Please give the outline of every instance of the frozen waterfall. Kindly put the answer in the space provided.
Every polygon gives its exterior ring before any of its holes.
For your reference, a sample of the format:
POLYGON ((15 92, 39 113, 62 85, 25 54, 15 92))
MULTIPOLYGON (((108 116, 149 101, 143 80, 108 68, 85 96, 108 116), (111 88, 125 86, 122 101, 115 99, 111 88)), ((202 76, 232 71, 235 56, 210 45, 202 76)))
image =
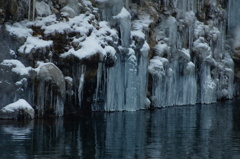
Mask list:
POLYGON ((32 0, 11 1, 13 7, 8 9, 8 5, 0 2, 0 38, 4 39, 0 43, 0 86, 6 90, 1 90, 4 105, 23 99, 33 106, 37 116, 61 116, 65 113, 76 112, 83 110, 102 111, 133 111, 147 108, 201 103, 208 104, 224 99, 232 99, 236 93, 234 80, 240 73, 236 73, 234 63, 240 56, 240 29, 239 10, 240 0, 231 0, 227 1, 221 0, 67 0, 50 1, 32 0))
MULTIPOLYGON (((106 20, 115 21, 119 27, 122 47, 117 58, 117 62, 115 66, 111 68, 105 68, 104 65, 99 65, 95 103, 92 110, 103 110, 107 111, 122 110, 136 110, 149 107, 149 105, 143 105, 148 102, 147 93, 147 86, 143 86, 146 84, 151 88, 150 96, 151 104, 156 107, 167 106, 192 104, 199 103, 215 103, 218 99, 225 98, 229 99, 233 98, 233 63, 229 54, 224 48, 225 30, 226 23, 220 19, 212 19, 208 21, 206 25, 199 21, 195 15, 202 11, 204 7, 208 7, 213 10, 217 6, 217 1, 211 1, 207 2, 196 0, 177 0, 171 1, 166 0, 162 1, 158 1, 159 8, 162 8, 169 13, 173 10, 177 9, 177 16, 166 16, 159 13, 159 17, 162 21, 154 28, 156 36, 157 43, 154 48, 154 52, 153 57, 148 65, 147 60, 150 56, 145 57, 131 49, 126 49, 132 44, 129 40, 129 27, 130 19, 124 6, 112 15, 113 19, 105 18, 106 20), (148 79, 148 71, 150 74, 150 82, 148 79)), ((218 10, 218 13, 209 13, 211 17, 220 16, 218 14, 223 14, 224 10, 218 10)), ((109 9, 103 10, 103 17, 111 17, 109 9)), ((110 2, 115 7, 120 6, 121 2, 110 2)), ((233 2, 228 3, 231 6, 233 2)))

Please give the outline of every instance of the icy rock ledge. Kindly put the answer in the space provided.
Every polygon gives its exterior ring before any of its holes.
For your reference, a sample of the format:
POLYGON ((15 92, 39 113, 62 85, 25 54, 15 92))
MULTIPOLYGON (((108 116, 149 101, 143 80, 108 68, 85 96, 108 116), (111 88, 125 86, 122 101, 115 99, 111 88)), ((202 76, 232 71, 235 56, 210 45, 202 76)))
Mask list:
POLYGON ((3 119, 33 119, 34 117, 34 113, 35 113, 33 108, 32 107, 27 101, 23 99, 19 99, 19 100, 4 107, 0 110, 0 118, 3 119))

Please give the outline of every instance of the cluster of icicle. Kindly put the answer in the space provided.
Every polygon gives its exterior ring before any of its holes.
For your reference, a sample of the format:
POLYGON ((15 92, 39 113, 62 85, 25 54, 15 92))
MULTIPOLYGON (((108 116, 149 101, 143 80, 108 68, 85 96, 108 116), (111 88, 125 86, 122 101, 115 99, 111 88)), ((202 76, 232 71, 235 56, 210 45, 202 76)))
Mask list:
MULTIPOLYGON (((117 23, 120 29, 121 45, 119 48, 120 52, 117 57, 117 61, 115 67, 107 68, 99 64, 97 85, 95 97, 95 102, 92 108, 94 110, 114 111, 129 110, 138 110, 150 107, 150 100, 152 105, 156 107, 193 104, 198 103, 212 103, 222 98, 230 99, 233 98, 233 69, 234 65, 229 53, 224 49, 226 30, 226 22, 218 20, 213 20, 206 24, 198 20, 195 16, 197 12, 201 12, 206 2, 199 0, 166 0, 158 2, 159 8, 163 7, 165 11, 176 9, 178 13, 176 17, 169 15, 164 15, 159 12, 161 20, 160 24, 154 28, 156 33, 156 39, 158 42, 155 47, 154 57, 149 62, 149 47, 146 41, 142 48, 138 49, 130 44, 135 40, 130 38, 134 24, 131 20, 130 14, 124 7, 129 7, 128 1, 101 1, 106 6, 102 8, 102 18, 113 23, 117 23), (147 90, 148 84, 152 84, 150 95, 147 99, 147 90), (150 75, 152 78, 152 83, 148 82, 150 75)), ((214 8, 219 12, 224 13, 223 9, 217 7, 217 0, 208 1, 210 7, 214 8)))

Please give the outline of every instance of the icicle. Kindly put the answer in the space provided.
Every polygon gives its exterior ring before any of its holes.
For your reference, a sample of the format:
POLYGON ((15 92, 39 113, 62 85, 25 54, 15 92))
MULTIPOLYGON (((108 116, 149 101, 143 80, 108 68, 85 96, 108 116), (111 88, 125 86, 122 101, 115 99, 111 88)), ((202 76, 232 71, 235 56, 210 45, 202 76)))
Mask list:
POLYGON ((28 8, 28 20, 32 19, 31 18, 30 15, 31 17, 31 0, 29 0, 28 3, 29 7, 28 8))
POLYGON ((78 93, 79 105, 81 106, 82 99, 83 95, 83 88, 85 80, 85 66, 81 66, 81 74, 79 78, 79 82, 78 93))
POLYGON ((99 92, 101 88, 101 81, 103 72, 102 71, 102 66, 103 68, 102 63, 100 63, 98 64, 97 79, 97 85, 95 93, 96 91, 95 100, 96 101, 99 97, 99 92))
POLYGON ((33 0, 32 12, 33 16, 32 14, 32 20, 36 19, 35 18, 35 12, 36 0, 33 0))
POLYGON ((36 0, 28 0, 28 20, 34 20, 35 18, 35 14, 36 0))
POLYGON ((128 11, 129 9, 129 0, 124 0, 125 2, 125 7, 128 11))
POLYGON ((146 108, 145 103, 146 103, 147 85, 147 75, 148 55, 149 47, 146 42, 141 49, 140 63, 137 64, 136 52, 132 49, 123 49, 121 54, 117 54, 117 61, 114 67, 103 69, 106 66, 100 64, 98 68, 97 87, 95 95, 96 100, 92 107, 92 110, 97 111, 97 110, 114 111, 121 111, 125 110, 129 111, 133 111, 146 108), (101 98, 103 92, 106 96, 103 102, 101 98), (103 103, 98 103, 97 101, 102 101, 103 103), (126 61, 123 63, 122 61, 126 61))
POLYGON ((121 38, 121 42, 123 47, 129 47, 130 43, 130 37, 131 21, 131 16, 129 12, 123 7, 121 11, 118 15, 114 16, 113 18, 117 20, 119 24, 120 28, 121 38))

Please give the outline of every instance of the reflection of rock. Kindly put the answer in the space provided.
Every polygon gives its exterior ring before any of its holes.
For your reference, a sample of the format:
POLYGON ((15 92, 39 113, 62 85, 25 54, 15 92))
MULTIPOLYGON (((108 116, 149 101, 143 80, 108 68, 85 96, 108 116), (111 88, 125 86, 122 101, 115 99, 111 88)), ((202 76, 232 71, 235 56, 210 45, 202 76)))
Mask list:
POLYGON ((5 119, 30 119, 34 118, 34 110, 28 102, 23 99, 19 99, 19 100, 4 107, 0 110, 0 118, 5 119))
POLYGON ((30 122, 26 124, 25 121, 23 125, 21 123, 21 126, 17 125, 13 125, 16 123, 6 123, 7 125, 2 126, 2 131, 3 129, 4 133, 12 135, 12 139, 15 140, 22 140, 29 139, 28 135, 30 134, 32 129, 33 129, 34 124, 33 121, 30 121, 30 122))

